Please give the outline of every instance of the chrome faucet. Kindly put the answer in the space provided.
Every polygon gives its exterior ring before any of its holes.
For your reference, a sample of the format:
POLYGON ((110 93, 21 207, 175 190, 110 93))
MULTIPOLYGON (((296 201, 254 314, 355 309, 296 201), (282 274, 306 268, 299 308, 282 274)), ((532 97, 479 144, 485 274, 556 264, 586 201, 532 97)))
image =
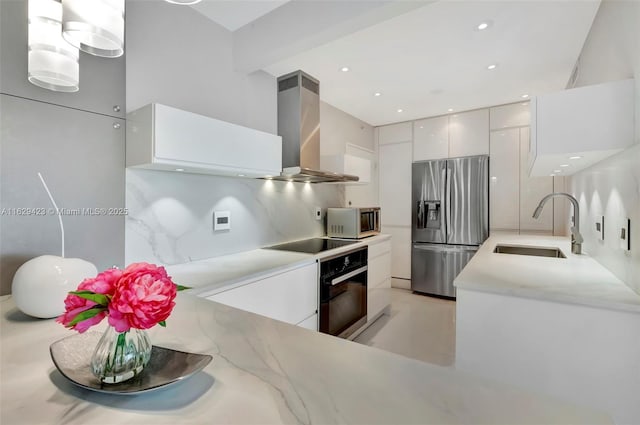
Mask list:
POLYGON ((583 238, 579 230, 579 205, 577 200, 571 195, 567 193, 551 193, 542 198, 539 204, 533 214, 533 218, 537 219, 540 215, 546 202, 553 197, 565 197, 570 200, 573 205, 574 214, 573 217, 573 225, 571 228, 571 251, 575 254, 581 254, 581 247, 583 242, 583 238))

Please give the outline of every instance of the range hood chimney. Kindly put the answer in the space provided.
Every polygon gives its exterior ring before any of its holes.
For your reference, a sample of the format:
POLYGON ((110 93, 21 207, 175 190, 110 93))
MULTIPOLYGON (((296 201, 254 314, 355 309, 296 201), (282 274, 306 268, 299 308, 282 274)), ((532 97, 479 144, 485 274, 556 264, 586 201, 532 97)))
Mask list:
POLYGON ((349 182, 358 181, 359 177, 355 176, 324 171, 320 171, 320 114, 319 81, 300 70, 282 76, 277 79, 278 87, 278 133, 282 138, 282 162, 283 170, 280 176, 272 178, 278 180, 318 183, 327 182, 349 182))

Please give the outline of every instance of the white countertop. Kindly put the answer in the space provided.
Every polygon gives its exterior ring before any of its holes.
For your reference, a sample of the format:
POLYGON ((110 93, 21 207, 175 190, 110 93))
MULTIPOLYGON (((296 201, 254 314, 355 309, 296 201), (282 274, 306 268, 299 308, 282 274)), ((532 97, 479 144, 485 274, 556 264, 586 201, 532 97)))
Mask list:
POLYGON ((150 331, 153 344, 186 351, 210 354, 215 358, 203 371, 180 383, 160 390, 135 396, 119 396, 97 393, 74 386, 57 371, 49 356, 49 345, 58 339, 74 334, 52 320, 30 319, 17 310, 11 297, 0 297, 0 424, 11 424, 289 424, 606 424, 611 423, 608 417, 589 408, 579 407, 488 380, 476 378, 453 369, 431 365, 366 346, 283 323, 206 300, 187 293, 179 293, 176 307, 165 328, 157 326, 150 331))
POLYGON ((570 238, 534 235, 493 234, 483 245, 455 280, 454 285, 459 289, 466 289, 559 302, 568 303, 640 313, 640 296, 627 286, 608 270, 587 254, 577 255, 571 253, 570 238), (509 244, 560 248, 567 258, 565 259, 494 253, 495 244, 509 244))
POLYGON ((310 254, 268 249, 258 249, 175 265, 164 266, 168 273, 176 283, 193 288, 192 293, 206 292, 212 294, 219 290, 227 289, 253 278, 264 277, 271 274, 312 263, 317 260, 390 239, 390 235, 378 235, 360 240, 356 243, 317 254, 310 254))

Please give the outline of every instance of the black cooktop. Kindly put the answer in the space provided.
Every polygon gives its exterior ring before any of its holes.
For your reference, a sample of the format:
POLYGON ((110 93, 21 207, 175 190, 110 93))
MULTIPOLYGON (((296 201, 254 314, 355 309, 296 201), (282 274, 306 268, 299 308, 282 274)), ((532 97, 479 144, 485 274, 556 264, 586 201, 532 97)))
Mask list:
POLYGON ((266 247, 266 249, 271 249, 306 253, 315 254, 332 249, 356 243, 359 241, 316 238, 312 238, 293 242, 266 247))

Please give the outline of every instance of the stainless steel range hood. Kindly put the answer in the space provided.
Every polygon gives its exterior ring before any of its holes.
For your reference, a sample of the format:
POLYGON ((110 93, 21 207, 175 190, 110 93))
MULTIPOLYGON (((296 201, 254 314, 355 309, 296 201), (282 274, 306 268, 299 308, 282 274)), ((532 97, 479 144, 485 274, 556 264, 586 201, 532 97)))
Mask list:
POLYGON ((320 171, 320 114, 319 81, 302 71, 297 71, 277 78, 278 88, 278 133, 282 138, 282 162, 283 170, 280 176, 272 178, 278 180, 318 183, 327 182, 349 182, 358 181, 359 177, 355 176, 324 171, 320 171))

